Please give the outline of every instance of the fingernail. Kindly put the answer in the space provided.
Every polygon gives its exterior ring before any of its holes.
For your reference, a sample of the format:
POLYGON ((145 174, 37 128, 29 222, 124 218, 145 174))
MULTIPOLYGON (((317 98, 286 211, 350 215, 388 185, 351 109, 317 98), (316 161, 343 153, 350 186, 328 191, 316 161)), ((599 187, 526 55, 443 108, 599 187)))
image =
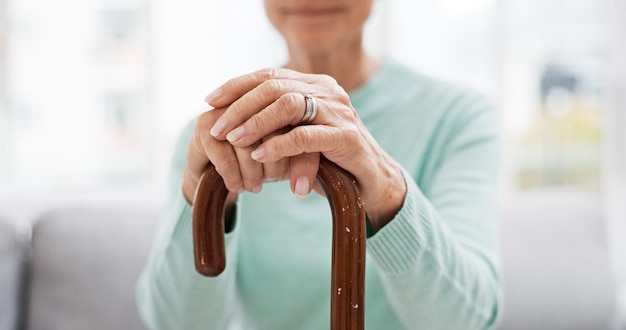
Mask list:
POLYGON ((251 192, 256 194, 257 193, 261 192, 262 188, 262 185, 260 185, 253 187, 251 190, 251 192))
POLYGON ((241 127, 238 127, 227 134, 226 139, 231 142, 234 142, 243 136, 244 132, 244 127, 240 126, 241 127))
POLYGON ((259 160, 263 158, 266 154, 266 151, 264 147, 259 147, 251 153, 251 158, 258 161, 259 160))
POLYGON ((210 132, 211 135, 215 137, 216 137, 222 133, 226 127, 226 121, 222 118, 220 118, 214 125, 211 129, 210 132))
POLYGON ((220 88, 218 88, 212 92, 205 97, 205 102, 209 104, 210 104, 220 98, 222 94, 222 89, 220 88))
POLYGON ((310 191, 310 182, 308 178, 306 177, 299 177, 296 182, 295 189, 295 194, 297 198, 303 199, 307 197, 310 191))
POLYGON ((279 180, 277 177, 268 177, 263 180, 266 182, 275 182, 279 180))

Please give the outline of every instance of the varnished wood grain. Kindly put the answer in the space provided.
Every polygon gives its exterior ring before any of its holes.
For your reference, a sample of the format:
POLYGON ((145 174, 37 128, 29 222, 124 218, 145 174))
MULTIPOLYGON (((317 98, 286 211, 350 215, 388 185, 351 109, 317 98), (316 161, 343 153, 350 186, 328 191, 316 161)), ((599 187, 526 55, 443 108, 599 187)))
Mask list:
MULTIPOLYGON (((325 192, 329 202, 333 219, 331 291, 331 330, 364 330, 365 241, 366 237, 365 226, 365 212, 356 181, 352 175, 328 160, 322 158, 316 179, 325 192)), ((224 270, 226 263, 224 243, 224 206, 228 193, 221 178, 212 166, 208 166, 200 180, 194 203, 193 218, 193 241, 196 271, 205 276, 217 276, 224 270)))

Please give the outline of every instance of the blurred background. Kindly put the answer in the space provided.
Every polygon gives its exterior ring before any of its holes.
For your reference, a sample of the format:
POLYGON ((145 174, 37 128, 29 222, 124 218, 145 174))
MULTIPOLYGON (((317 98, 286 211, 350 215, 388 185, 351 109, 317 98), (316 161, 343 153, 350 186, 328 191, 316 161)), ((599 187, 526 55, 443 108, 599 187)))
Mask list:
MULTIPOLYGON (((168 164, 176 137, 184 124, 204 110, 203 97, 226 79, 264 67, 281 65, 286 56, 283 42, 265 19, 261 0, 56 0, 0 0, 0 215, 26 231, 31 220, 47 210, 67 205, 137 205, 157 209, 164 204, 168 164)), ((596 206, 606 244, 616 302, 626 302, 626 97, 626 0, 378 0, 367 28, 367 47, 376 54, 393 57, 424 73, 465 85, 486 94, 499 110, 502 138, 500 209, 509 210, 530 194, 541 200, 572 194, 596 206)))

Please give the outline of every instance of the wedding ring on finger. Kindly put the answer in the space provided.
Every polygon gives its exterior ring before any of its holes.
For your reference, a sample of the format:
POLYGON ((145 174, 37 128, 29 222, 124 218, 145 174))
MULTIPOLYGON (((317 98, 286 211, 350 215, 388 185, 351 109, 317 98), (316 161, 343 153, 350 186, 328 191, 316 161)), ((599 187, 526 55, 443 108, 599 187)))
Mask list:
POLYGON ((305 96, 304 94, 305 100, 305 112, 300 122, 300 124, 308 124, 314 121, 314 120, 317 114, 318 108, 318 106, 317 99, 310 94, 306 94, 305 96))

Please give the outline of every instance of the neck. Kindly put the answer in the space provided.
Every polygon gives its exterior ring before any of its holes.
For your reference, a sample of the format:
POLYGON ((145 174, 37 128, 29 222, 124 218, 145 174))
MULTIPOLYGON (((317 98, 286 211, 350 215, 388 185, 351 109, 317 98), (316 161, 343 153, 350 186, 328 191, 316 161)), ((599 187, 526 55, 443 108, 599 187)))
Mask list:
POLYGON ((345 46, 337 49, 317 51, 314 52, 293 46, 288 44, 289 56, 289 60, 285 67, 294 70, 305 73, 326 74, 332 76, 344 90, 349 92, 357 88, 367 81, 375 72, 381 62, 365 52, 360 41, 356 44, 345 46))

